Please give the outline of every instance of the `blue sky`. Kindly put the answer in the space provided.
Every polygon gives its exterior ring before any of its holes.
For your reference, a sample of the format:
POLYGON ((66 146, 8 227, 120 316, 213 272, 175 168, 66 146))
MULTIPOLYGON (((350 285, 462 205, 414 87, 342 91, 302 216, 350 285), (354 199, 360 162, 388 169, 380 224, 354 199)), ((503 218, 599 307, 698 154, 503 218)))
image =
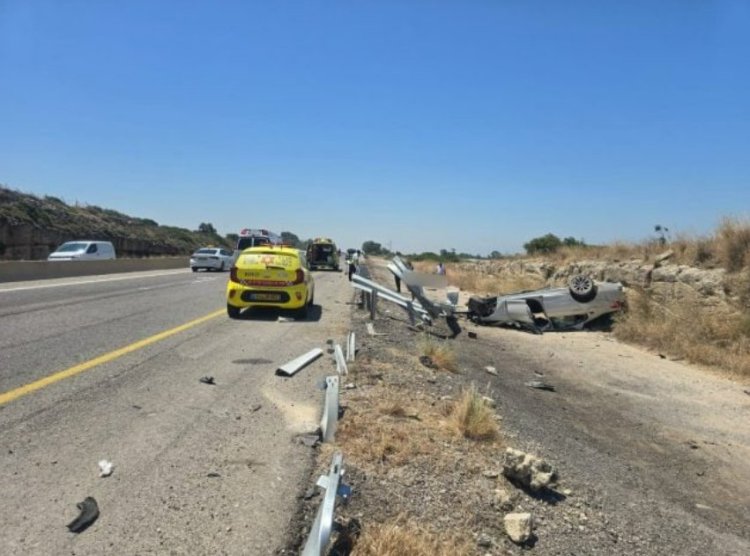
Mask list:
POLYGON ((108 207, 165 224, 196 228, 200 222, 211 221, 222 234, 253 226, 292 231, 303 237, 330 235, 346 248, 371 239, 407 252, 451 248, 472 253, 515 252, 529 239, 550 232, 598 243, 641 240, 652 235, 655 223, 688 234, 709 234, 724 216, 748 217, 750 209, 750 1, 439 1, 435 0, 295 2, 0 0, 0 183, 28 192, 108 207))

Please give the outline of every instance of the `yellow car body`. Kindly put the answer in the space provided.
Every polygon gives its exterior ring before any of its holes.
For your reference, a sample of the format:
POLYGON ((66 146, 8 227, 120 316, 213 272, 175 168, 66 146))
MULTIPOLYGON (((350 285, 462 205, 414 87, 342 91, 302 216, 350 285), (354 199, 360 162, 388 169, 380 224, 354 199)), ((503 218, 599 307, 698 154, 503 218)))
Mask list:
POLYGON ((230 272, 230 276, 227 286, 227 311, 230 318, 238 318, 242 309, 256 307, 272 307, 295 311, 295 317, 302 319, 306 318, 314 299, 314 281, 311 273, 308 269, 304 254, 295 248, 283 246, 267 245, 246 249, 240 254, 230 272))

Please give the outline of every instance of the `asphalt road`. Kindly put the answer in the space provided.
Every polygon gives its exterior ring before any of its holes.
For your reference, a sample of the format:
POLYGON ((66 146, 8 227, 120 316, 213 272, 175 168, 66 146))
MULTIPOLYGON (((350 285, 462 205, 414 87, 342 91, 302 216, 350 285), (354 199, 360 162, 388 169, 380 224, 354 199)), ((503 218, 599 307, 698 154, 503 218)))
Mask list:
POLYGON ((0 482, 2 489, 0 554, 268 554, 283 545, 300 490, 304 490, 311 453, 295 435, 317 426, 323 396, 317 385, 333 368, 328 354, 289 379, 274 376, 277 366, 333 338, 343 342, 349 322, 347 301, 353 296, 343 273, 316 272, 316 309, 306 322, 277 322, 278 312, 261 312, 233 322, 226 317, 224 293, 226 273, 194 273, 184 270, 3 285, 0 289, 0 482), (101 516, 88 530, 76 535, 65 528, 79 514, 75 505, 89 495, 97 500, 101 516), (114 474, 99 478, 98 460, 113 461, 114 474), (203 375, 214 376, 215 386, 198 382, 203 375))

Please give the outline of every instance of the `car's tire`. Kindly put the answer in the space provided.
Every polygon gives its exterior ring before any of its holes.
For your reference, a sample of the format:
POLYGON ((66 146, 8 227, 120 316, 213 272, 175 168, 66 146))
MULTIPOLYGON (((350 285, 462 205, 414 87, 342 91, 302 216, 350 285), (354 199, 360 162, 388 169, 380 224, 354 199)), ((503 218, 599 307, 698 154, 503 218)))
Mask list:
POLYGON ((241 310, 239 307, 234 306, 230 304, 227 304, 227 313, 230 319, 235 319, 239 318, 241 310))
POLYGON ((197 269, 199 268, 193 267, 191 268, 192 272, 196 272, 199 270, 197 269))
POLYGON ((591 301, 596 297, 597 289, 593 279, 587 275, 577 274, 578 275, 571 276, 568 282, 569 290, 572 298, 577 301, 583 303, 591 301))

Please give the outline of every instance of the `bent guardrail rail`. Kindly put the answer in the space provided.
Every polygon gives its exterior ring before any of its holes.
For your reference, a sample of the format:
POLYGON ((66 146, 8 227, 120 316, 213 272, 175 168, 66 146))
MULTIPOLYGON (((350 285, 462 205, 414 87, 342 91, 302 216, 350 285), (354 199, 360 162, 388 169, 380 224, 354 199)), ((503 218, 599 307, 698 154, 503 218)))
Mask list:
POLYGON ((317 486, 325 490, 325 495, 320 505, 301 556, 322 556, 329 542, 333 526, 333 522, 336 500, 339 495, 346 501, 351 495, 351 488, 342 483, 342 478, 344 473, 343 464, 343 456, 339 451, 333 455, 329 474, 320 476, 317 482, 317 486))

